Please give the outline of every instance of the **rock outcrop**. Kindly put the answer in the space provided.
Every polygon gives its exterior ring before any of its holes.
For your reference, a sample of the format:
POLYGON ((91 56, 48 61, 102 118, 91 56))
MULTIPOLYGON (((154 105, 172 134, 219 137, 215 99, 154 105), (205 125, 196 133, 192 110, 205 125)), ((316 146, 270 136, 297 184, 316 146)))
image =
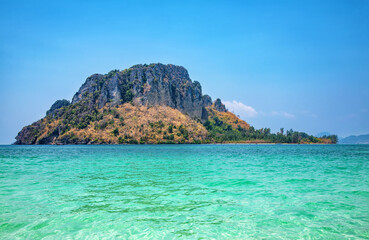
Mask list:
POLYGON ((29 145, 36 144, 37 142, 37 138, 39 137, 41 128, 42 129, 44 129, 45 126, 42 120, 38 120, 40 121, 35 122, 28 126, 23 127, 16 137, 16 142, 13 144, 20 145, 29 145))
POLYGON ((130 101, 137 105, 152 106, 158 105, 171 107, 177 109, 193 118, 202 119, 207 119, 206 107, 212 104, 210 96, 202 94, 202 89, 199 82, 191 80, 187 71, 184 67, 174 65, 170 64, 166 65, 160 64, 140 65, 136 65, 124 71, 112 71, 106 75, 95 74, 89 77, 79 90, 73 97, 72 104, 76 103, 84 99, 88 99, 93 102, 96 101, 98 108, 102 108, 108 102, 115 106, 130 101))
POLYGON ((56 112, 55 111, 61 108, 62 107, 69 106, 71 104, 70 101, 64 99, 62 100, 57 100, 50 108, 46 113, 46 115, 52 114, 56 112))
POLYGON ((218 111, 221 112, 226 112, 227 110, 225 106, 221 101, 219 98, 215 100, 213 104, 214 108, 218 111))

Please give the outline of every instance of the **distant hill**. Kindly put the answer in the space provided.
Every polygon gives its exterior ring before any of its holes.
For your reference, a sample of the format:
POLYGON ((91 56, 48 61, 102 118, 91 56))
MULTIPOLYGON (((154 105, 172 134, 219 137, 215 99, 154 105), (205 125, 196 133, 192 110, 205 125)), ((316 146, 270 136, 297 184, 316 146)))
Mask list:
POLYGON ((222 143, 227 142, 258 143, 336 143, 336 135, 317 138, 306 133, 289 130, 285 133, 282 131, 276 134, 271 133, 270 128, 256 129, 227 110, 219 98, 213 101, 210 96, 202 94, 202 89, 199 82, 191 80, 187 71, 184 67, 170 64, 166 65, 158 63, 149 65, 145 64, 135 65, 122 71, 114 70, 106 74, 94 74, 87 78, 73 98, 71 102, 65 99, 56 101, 47 112, 45 117, 23 128, 17 135, 15 144, 147 144, 170 143, 222 143))
POLYGON ((367 135, 351 136, 347 137, 342 139, 340 139, 339 143, 342 144, 369 144, 369 134, 365 134, 367 135))

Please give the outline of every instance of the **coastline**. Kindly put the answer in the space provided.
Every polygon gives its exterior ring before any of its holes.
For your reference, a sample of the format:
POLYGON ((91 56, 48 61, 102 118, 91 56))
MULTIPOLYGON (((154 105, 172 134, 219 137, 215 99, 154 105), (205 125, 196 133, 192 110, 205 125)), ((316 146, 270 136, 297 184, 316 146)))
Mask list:
POLYGON ((8 144, 3 144, 1 145, 8 146, 6 145, 21 146, 78 146, 76 145, 85 146, 83 145, 89 146, 93 145, 100 146, 108 145, 112 146, 127 145, 337 145, 337 143, 281 143, 261 142, 225 142, 221 143, 138 143, 140 144, 126 143, 119 144, 111 143, 113 144, 105 143, 97 143, 77 144, 79 143, 73 144, 14 144, 16 143, 8 144))

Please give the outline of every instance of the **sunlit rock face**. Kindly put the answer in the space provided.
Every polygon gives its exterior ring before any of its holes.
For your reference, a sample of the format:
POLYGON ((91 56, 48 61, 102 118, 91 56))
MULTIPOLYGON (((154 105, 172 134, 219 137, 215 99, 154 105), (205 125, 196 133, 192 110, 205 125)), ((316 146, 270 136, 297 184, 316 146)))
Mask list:
POLYGON ((170 64, 166 65, 160 64, 140 65, 136 65, 123 71, 112 71, 106 75, 96 74, 90 76, 73 97, 72 104, 73 104, 85 98, 90 98, 92 102, 97 104, 98 108, 102 108, 107 102, 113 105, 117 105, 130 101, 136 105, 153 106, 157 105, 168 106, 177 109, 193 118, 206 119, 207 117, 206 107, 212 104, 211 98, 207 95, 202 95, 202 89, 199 82, 191 80, 187 71, 184 67, 174 65, 170 64))

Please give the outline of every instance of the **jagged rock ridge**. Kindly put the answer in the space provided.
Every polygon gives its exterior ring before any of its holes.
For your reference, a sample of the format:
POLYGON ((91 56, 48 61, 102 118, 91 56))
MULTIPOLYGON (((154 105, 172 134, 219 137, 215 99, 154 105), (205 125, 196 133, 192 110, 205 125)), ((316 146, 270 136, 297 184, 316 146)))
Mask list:
POLYGON ((210 96, 202 94, 202 89, 199 82, 191 80, 187 71, 184 67, 174 65, 170 64, 166 65, 160 64, 140 65, 136 65, 123 71, 115 70, 106 75, 96 74, 89 77, 72 99, 72 104, 76 103, 85 98, 90 98, 91 105, 96 102, 98 108, 102 108, 108 102, 115 106, 130 101, 137 105, 152 106, 158 105, 171 107, 177 109, 193 118, 206 120, 207 116, 206 107, 213 105, 210 96))

